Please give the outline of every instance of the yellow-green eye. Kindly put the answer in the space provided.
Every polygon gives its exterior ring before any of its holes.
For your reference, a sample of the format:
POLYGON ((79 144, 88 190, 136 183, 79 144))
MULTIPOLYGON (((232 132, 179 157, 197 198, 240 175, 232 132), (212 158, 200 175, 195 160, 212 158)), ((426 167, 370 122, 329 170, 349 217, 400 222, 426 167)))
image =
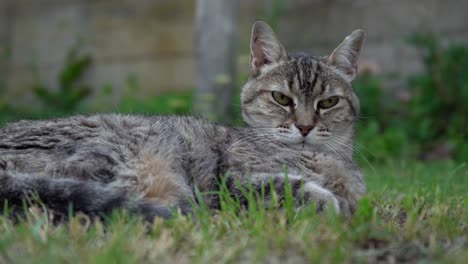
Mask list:
POLYGON ((292 104, 292 99, 290 97, 286 96, 283 94, 279 92, 273 91, 272 94, 273 99, 278 103, 281 105, 286 106, 288 106, 292 104))
POLYGON ((334 96, 320 101, 318 103, 318 108, 325 109, 330 108, 334 106, 338 103, 339 99, 339 97, 338 96, 334 96))

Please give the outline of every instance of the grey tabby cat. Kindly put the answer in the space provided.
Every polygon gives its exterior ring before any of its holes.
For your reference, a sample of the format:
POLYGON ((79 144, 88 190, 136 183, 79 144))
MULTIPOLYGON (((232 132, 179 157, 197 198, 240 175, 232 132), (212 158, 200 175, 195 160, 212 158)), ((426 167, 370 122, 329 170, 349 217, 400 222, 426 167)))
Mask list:
MULTIPOLYGON (((250 185, 259 192, 263 188, 268 201, 273 190, 281 199, 285 192, 285 180, 289 181, 297 207, 313 202, 318 210, 329 208, 351 216, 358 200, 367 190, 362 176, 352 157, 353 125, 359 112, 359 103, 350 83, 356 75, 357 60, 364 40, 364 31, 356 30, 327 57, 316 58, 304 54, 288 55, 271 28, 263 22, 255 22, 251 38, 251 60, 252 76, 242 89, 242 115, 249 127, 226 127, 192 117, 143 116, 111 114, 73 117, 41 121, 22 121, 7 125, 0 130, 0 200, 7 200, 9 206, 21 209, 24 200, 37 196, 59 219, 66 218, 71 207, 73 211, 99 217, 105 215, 118 208, 124 208, 150 221, 155 217, 170 218, 174 208, 188 214, 198 202, 194 193, 197 188, 201 193, 217 191, 223 179, 232 196, 246 204, 241 189, 250 185), (289 177, 283 173, 286 164, 289 177)), ((220 208, 219 199, 216 195, 206 195, 203 201, 211 208, 220 208)))

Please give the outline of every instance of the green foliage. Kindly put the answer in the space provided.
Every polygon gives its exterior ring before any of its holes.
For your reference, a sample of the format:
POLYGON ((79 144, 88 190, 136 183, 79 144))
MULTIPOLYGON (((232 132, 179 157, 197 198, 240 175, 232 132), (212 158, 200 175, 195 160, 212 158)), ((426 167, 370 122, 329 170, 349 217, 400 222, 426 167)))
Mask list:
POLYGON ((287 4, 285 0, 271 0, 268 7, 266 9, 265 19, 273 29, 277 29, 279 23, 284 14, 285 9, 287 4))
POLYGON ((382 125, 377 120, 372 120, 358 126, 358 132, 357 142, 355 146, 356 150, 356 157, 359 162, 368 158, 369 162, 386 162, 392 159, 398 158, 399 159, 404 159, 414 157, 414 146, 410 141, 405 131, 398 127, 390 127, 385 130, 381 130, 382 125))
POLYGON ((68 52, 63 67, 58 77, 58 86, 56 91, 42 83, 39 83, 33 86, 33 90, 36 95, 44 105, 52 110, 58 111, 64 113, 69 113, 75 111, 81 102, 89 96, 92 90, 90 87, 80 83, 79 82, 82 77, 91 64, 91 57, 87 55, 79 55, 79 46, 77 45, 68 52))
POLYGON ((381 81, 379 78, 368 73, 363 73, 354 81, 353 86, 357 95, 358 95, 360 102, 360 118, 364 118, 364 120, 370 119, 374 119, 382 121, 386 120, 386 109, 382 107, 382 103, 383 99, 382 93, 383 89, 381 85, 381 81))
POLYGON ((385 100, 389 96, 384 94, 384 90, 381 85, 382 81, 381 78, 365 73, 355 81, 353 86, 360 100, 361 108, 357 129, 356 158, 365 160, 367 159, 373 162, 378 161, 386 161, 395 157, 402 158, 407 158, 412 156, 413 148, 405 130, 401 128, 401 120, 398 116, 397 110, 399 105, 395 100, 385 100))
POLYGON ((413 44, 422 51, 425 71, 418 75, 411 77, 409 82, 412 94, 408 102, 397 101, 391 94, 385 93, 381 86, 381 78, 365 74, 355 81, 354 87, 361 101, 361 114, 358 126, 358 141, 368 149, 368 158, 374 161, 381 161, 394 158, 402 159, 428 157, 432 152, 445 158, 447 154, 437 154, 437 149, 447 149, 452 158, 461 159, 468 157, 468 133, 466 132, 468 111, 468 68, 468 47, 459 45, 451 45, 443 48, 436 38, 432 36, 417 36, 411 39, 413 44), (450 153, 451 148, 455 149, 455 153, 450 153))
POLYGON ((117 107, 119 112, 125 113, 162 114, 175 114, 179 115, 186 114, 190 114, 192 111, 193 91, 166 92, 158 95, 144 98, 137 96, 139 92, 139 86, 137 78, 133 76, 129 76, 122 100, 117 107))
POLYGON ((440 142, 455 141, 458 152, 466 152, 466 146, 460 143, 468 141, 467 125, 468 105, 468 47, 454 44, 444 48, 434 36, 418 35, 412 38, 412 43, 422 51, 425 65, 425 72, 412 78, 410 82, 413 89, 413 95, 408 105, 409 119, 407 123, 407 128, 412 138, 424 144, 424 150, 440 142))

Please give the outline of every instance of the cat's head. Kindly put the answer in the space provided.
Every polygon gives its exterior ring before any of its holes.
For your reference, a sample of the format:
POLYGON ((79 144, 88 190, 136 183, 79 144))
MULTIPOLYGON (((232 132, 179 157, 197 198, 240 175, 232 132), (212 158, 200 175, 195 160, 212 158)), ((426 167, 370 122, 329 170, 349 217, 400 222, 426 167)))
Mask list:
POLYGON ((254 24, 251 37, 251 61, 252 77, 243 87, 241 97, 243 119, 249 126, 265 128, 277 139, 285 143, 302 148, 306 146, 336 144, 336 140, 350 142, 353 132, 353 124, 359 113, 359 101, 350 84, 356 75, 358 58, 366 35, 363 30, 353 31, 329 56, 321 57, 313 57, 305 54, 289 55, 272 30, 266 23, 258 21, 254 24))

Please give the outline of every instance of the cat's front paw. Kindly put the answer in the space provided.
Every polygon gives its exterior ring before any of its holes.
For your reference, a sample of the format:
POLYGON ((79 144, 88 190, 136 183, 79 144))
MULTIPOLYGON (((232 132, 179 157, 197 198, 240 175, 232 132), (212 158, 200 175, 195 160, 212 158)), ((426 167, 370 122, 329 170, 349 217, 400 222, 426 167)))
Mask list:
POLYGON ((322 161, 326 159, 326 156, 322 153, 306 151, 302 151, 301 154, 301 161, 305 163, 313 165, 317 165, 322 161))
POLYGON ((302 151, 301 154, 302 159, 304 162, 308 162, 319 165, 325 163, 331 163, 329 162, 336 163, 342 163, 337 158, 329 154, 318 152, 302 151))
POLYGON ((303 189, 305 198, 311 202, 315 202, 317 207, 317 211, 322 211, 326 209, 332 209, 336 211, 334 212, 340 213, 340 204, 338 200, 332 192, 324 188, 313 182, 308 181, 303 185, 303 189))
POLYGON ((305 151, 301 152, 300 160, 302 164, 301 163, 302 166, 314 171, 318 173, 322 173, 324 168, 330 167, 330 165, 337 164, 336 160, 334 160, 327 155, 322 153, 316 152, 305 151))
POLYGON ((315 152, 303 151, 301 154, 301 161, 302 165, 313 170, 318 173, 324 173, 332 171, 342 171, 344 167, 344 163, 339 159, 331 155, 319 152, 315 152))

